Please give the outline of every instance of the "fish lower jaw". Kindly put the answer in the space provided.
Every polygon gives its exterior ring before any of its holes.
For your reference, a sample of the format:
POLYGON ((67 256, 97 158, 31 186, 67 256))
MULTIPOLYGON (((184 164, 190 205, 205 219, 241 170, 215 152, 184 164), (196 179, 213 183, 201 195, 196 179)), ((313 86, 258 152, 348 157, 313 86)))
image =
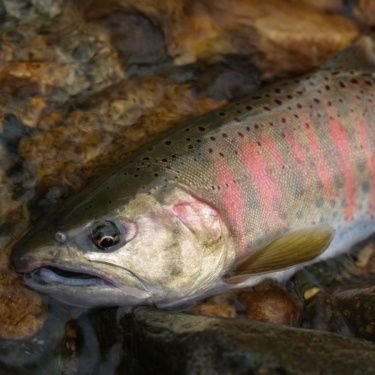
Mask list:
POLYGON ((32 286, 36 284, 41 286, 56 285, 61 285, 75 287, 88 287, 92 286, 97 287, 115 287, 114 284, 98 275, 61 268, 53 266, 43 266, 33 270, 25 275, 25 282, 32 286))

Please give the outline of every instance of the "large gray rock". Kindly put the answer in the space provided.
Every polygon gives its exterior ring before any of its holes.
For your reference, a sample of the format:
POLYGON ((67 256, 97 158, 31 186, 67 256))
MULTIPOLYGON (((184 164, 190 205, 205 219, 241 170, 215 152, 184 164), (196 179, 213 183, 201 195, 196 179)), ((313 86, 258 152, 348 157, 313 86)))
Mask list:
POLYGON ((220 319, 140 308, 122 319, 122 325, 126 336, 124 342, 126 354, 121 367, 126 368, 130 374, 147 374, 151 373, 174 374, 338 374, 373 374, 375 370, 375 344, 366 341, 318 331, 291 328, 241 319, 220 319))

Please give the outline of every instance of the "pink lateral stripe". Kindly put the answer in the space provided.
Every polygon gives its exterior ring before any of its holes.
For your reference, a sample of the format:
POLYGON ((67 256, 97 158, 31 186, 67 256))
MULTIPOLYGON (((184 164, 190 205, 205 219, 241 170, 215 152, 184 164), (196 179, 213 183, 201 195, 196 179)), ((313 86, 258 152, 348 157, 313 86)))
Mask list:
POLYGON ((375 180, 375 156, 373 148, 370 141, 368 129, 364 120, 361 119, 357 121, 357 130, 360 144, 363 146, 363 150, 365 154, 367 166, 370 173, 370 180, 371 178, 370 184, 371 192, 370 205, 370 209, 375 210, 375 186, 374 188, 375 180))
POLYGON ((234 182, 236 177, 232 171, 223 161, 224 160, 218 158, 216 162, 216 173, 217 179, 222 187, 219 192, 222 205, 227 214, 231 226, 237 235, 235 236, 237 241, 238 249, 240 253, 246 250, 245 236, 246 234, 245 227, 247 218, 245 209, 246 205, 246 199, 244 194, 237 183, 234 182))
POLYGON ((307 139, 309 143, 309 148, 315 160, 316 166, 316 172, 319 179, 322 185, 324 194, 327 197, 332 197, 334 193, 332 175, 329 166, 326 161, 326 158, 321 149, 320 141, 318 137, 308 123, 305 123, 304 129, 307 139))
POLYGON ((277 148, 274 138, 269 137, 265 137, 258 142, 258 146, 253 143, 243 143, 240 150, 241 159, 255 189, 259 200, 264 220, 267 226, 267 229, 285 227, 286 223, 279 215, 282 209, 281 205, 282 199, 282 193, 281 186, 273 177, 269 175, 268 170, 272 166, 280 171, 283 165, 283 156, 277 148))
POLYGON ((291 151, 294 158, 297 163, 298 164, 302 164, 306 161, 306 156, 305 152, 302 147, 297 141, 293 134, 290 130, 286 130, 285 133, 286 138, 285 138, 289 148, 291 151))
POLYGON ((344 178, 345 194, 346 204, 345 211, 345 215, 346 219, 351 219, 354 215, 356 207, 356 201, 355 178, 353 171, 353 166, 350 162, 350 156, 353 152, 350 146, 350 143, 344 128, 338 119, 331 116, 329 118, 329 131, 330 137, 332 142, 335 147, 338 157, 338 161, 339 167, 344 178))

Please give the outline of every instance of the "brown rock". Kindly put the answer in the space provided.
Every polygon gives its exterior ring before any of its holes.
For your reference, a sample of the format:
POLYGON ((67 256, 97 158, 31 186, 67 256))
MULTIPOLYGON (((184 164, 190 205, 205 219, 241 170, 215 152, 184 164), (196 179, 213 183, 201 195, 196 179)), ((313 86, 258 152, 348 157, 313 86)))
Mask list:
POLYGON ((46 318, 46 308, 42 302, 41 297, 37 294, 27 289, 22 285, 21 281, 4 268, 4 263, 7 264, 7 258, 3 251, 0 261, 1 265, 0 272, 0 334, 0 339, 21 339, 35 334, 43 325, 46 318))
POLYGON ((299 309, 296 303, 286 290, 279 285, 274 283, 262 283, 252 288, 241 291, 239 295, 239 301, 243 304, 246 316, 251 319, 254 320, 286 325, 296 325, 299 315, 299 309))
POLYGON ((357 5, 355 8, 354 13, 356 17, 361 24, 367 28, 373 28, 375 25, 375 2, 372 0, 359 0, 357 1, 357 5))
POLYGON ((338 13, 342 11, 344 7, 344 4, 345 0, 293 0, 289 0, 290 2, 295 4, 296 5, 303 3, 310 6, 315 7, 321 10, 333 12, 338 13))
POLYGON ((372 285, 345 289, 337 292, 334 295, 334 305, 336 306, 337 310, 341 312, 343 318, 353 334, 357 337, 363 338, 368 340, 375 341, 375 286, 372 285))
POLYGON ((3 47, 0 53, 0 87, 2 112, 18 116, 23 123, 30 127, 38 127, 39 119, 57 106, 70 101, 72 97, 83 96, 98 92, 123 78, 124 73, 116 52, 108 42, 108 37, 105 31, 85 24, 78 14, 70 19, 62 17, 60 23, 49 25, 42 25, 42 20, 36 20, 31 23, 20 23, 16 30, 5 27, 0 36, 0 41, 3 47), (42 35, 38 30, 44 26, 42 35))
POLYGON ((285 374, 317 374, 370 374, 375 365, 375 345, 368 341, 345 337, 325 332, 306 330, 241 319, 225 319, 213 318, 139 308, 121 320, 125 337, 123 345, 125 354, 119 368, 130 374, 143 374, 154 373, 155 369, 162 374, 285 374))
POLYGON ((193 310, 196 314, 214 317, 231 318, 233 318, 237 316, 236 311, 233 305, 224 302, 220 303, 210 302, 206 302, 208 303, 202 303, 195 306, 193 310))
MULTIPOLYGON (((285 74, 289 72, 301 72, 317 66, 331 56, 347 46, 358 34, 355 25, 349 20, 339 15, 328 14, 316 8, 297 1, 271 0, 262 1, 252 0, 224 0, 217 2, 205 0, 185 1, 170 1, 160 2, 156 5, 149 1, 120 0, 116 2, 127 9, 137 9, 160 23, 165 35, 168 53, 177 65, 192 63, 204 59, 218 59, 221 55, 234 54, 250 55, 265 77, 285 74)), ((109 5, 100 1, 95 1, 96 8, 102 4, 109 5)))

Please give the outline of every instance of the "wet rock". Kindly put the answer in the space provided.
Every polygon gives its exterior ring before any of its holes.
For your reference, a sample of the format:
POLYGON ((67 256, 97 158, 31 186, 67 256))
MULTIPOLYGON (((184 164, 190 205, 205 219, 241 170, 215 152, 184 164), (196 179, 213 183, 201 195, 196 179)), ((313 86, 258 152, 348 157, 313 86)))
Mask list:
POLYGON ((37 24, 19 24, 16 32, 13 25, 6 25, 0 37, 2 46, 0 70, 1 94, 0 105, 3 112, 17 116, 25 125, 36 128, 42 115, 50 112, 56 107, 71 101, 73 97, 87 96, 99 91, 124 78, 124 73, 116 52, 108 42, 108 38, 105 32, 91 27, 72 17, 69 23, 59 29, 58 25, 47 25, 41 34, 37 24), (64 34, 63 38, 58 37, 64 34))
POLYGON ((7 14, 18 19, 33 19, 41 15, 46 16, 51 18, 55 17, 60 14, 61 14, 64 2, 61 0, 3 0, 3 5, 7 14))
MULTIPOLYGON (((120 4, 127 9, 136 9, 159 22, 166 38, 167 52, 178 66, 202 60, 212 61, 224 55, 239 54, 251 56, 253 61, 265 76, 283 75, 289 72, 301 72, 318 65, 348 45, 358 34, 355 26, 350 20, 338 15, 329 14, 311 6, 297 2, 274 0, 261 1, 227 0, 216 2, 202 0, 174 2, 163 2, 153 6, 147 1, 121 0, 120 4)), ((101 4, 98 0, 95 5, 101 4)))
POLYGON ((109 31, 111 43, 118 52, 122 62, 128 74, 141 74, 154 72, 160 70, 160 66, 168 62, 163 34, 156 24, 142 14, 125 12, 120 9, 114 9, 107 7, 102 14, 95 14, 95 9, 89 9, 85 19, 96 22, 103 26, 109 31))
POLYGON ((303 312, 301 314, 301 318, 300 323, 301 327, 316 330, 334 332, 346 336, 352 336, 351 331, 342 316, 340 311, 335 306, 331 292, 321 291, 306 301, 303 312))
POLYGON ((13 189, 13 185, 6 172, 12 165, 8 154, 13 152, 22 133, 22 129, 15 126, 7 126, 6 124, 0 133, 0 317, 0 339, 18 339, 30 336, 41 328, 46 318, 46 309, 39 295, 24 288, 22 281, 8 270, 8 255, 12 241, 24 231, 28 222, 28 216, 25 208, 21 201, 15 199, 13 189))
POLYGON ((360 23, 365 27, 373 31, 375 26, 375 2, 371 0, 358 0, 356 6, 354 10, 354 14, 360 23))
POLYGON ((38 375, 42 374, 57 375, 74 375, 78 373, 73 371, 77 366, 77 362, 76 357, 72 356, 65 348, 65 338, 67 315, 67 311, 61 307, 57 309, 52 308, 53 315, 49 316, 42 328, 36 332, 33 336, 22 339, 18 336, 18 340, 0 340, 0 373, 3 375, 38 375))
POLYGON ((370 374, 369 370, 375 366, 375 347, 373 343, 322 332, 290 328, 240 319, 221 319, 193 316, 185 314, 154 311, 147 309, 137 309, 133 315, 123 318, 122 323, 126 335, 124 344, 126 352, 123 362, 123 366, 127 365, 130 374, 144 374, 153 373, 156 369, 163 374, 175 374, 207 373, 224 374, 232 373, 241 374, 278 374, 282 373, 291 374, 307 373, 312 374, 330 373, 335 374, 370 374))
POLYGON ((354 336, 373 341, 375 341, 375 285, 369 285, 367 286, 362 286, 362 288, 356 287, 349 289, 340 290, 334 293, 334 304, 337 310, 340 311, 343 318, 354 336))
POLYGON ((39 295, 24 288, 20 280, 13 275, 8 270, 0 269, 0 314, 1 318, 0 323, 0 339, 18 339, 31 336, 41 329, 46 319, 46 308, 39 295))
POLYGON ((230 318, 234 318, 238 316, 237 306, 236 302, 237 294, 231 291, 226 293, 220 294, 209 298, 192 306, 188 311, 189 311, 195 314, 213 317, 230 318))
POLYGON ((300 307, 288 291, 283 287, 272 280, 267 280, 253 287, 235 290, 212 297, 192 307, 191 311, 196 314, 214 317, 230 318, 243 317, 253 320, 293 326, 297 325, 300 309, 300 307))
POLYGON ((304 307, 300 319, 300 326, 307 328, 335 332, 342 335, 366 338, 372 338, 371 326, 375 323, 371 314, 373 307, 372 297, 373 291, 369 286, 374 284, 375 270, 374 266, 375 260, 375 252, 373 239, 369 239, 354 247, 350 253, 307 267, 296 274, 289 282, 289 289, 304 307))
POLYGON ((351 5, 347 3, 353 2, 355 1, 335 0, 290 0, 296 4, 299 3, 303 3, 310 6, 326 11, 335 12, 339 13, 345 9, 345 7, 351 5))
POLYGON ((325 291, 321 291, 306 302, 304 310, 301 319, 301 326, 307 328, 335 332, 342 335, 358 337, 373 341, 375 341, 375 316, 374 312, 375 306, 375 290, 373 284, 365 284, 348 285, 325 291))
POLYGON ((254 320, 273 323, 293 326, 297 324, 299 316, 299 308, 294 300, 288 292, 288 291, 275 283, 271 282, 272 283, 263 283, 253 288, 246 289, 240 292, 238 297, 239 301, 243 306, 244 312, 249 319, 254 320))
POLYGON ((245 96, 256 90, 261 85, 260 73, 252 63, 247 59, 240 56, 226 56, 224 62, 208 65, 204 65, 200 67, 200 74, 198 73, 194 79, 197 83, 193 86, 198 95, 204 95, 217 100, 231 100, 245 96))
MULTIPOLYGON (((114 308, 110 309, 96 309, 80 317, 76 322, 76 326, 78 334, 77 353, 78 366, 77 367, 77 375, 82 374, 121 374, 122 372, 118 368, 122 358, 123 334, 122 327, 118 324, 117 315, 117 309, 114 308)), ((128 372, 125 367, 124 372, 128 372)))
POLYGON ((10 128, 8 132, 5 125, 4 128, 0 130, 0 252, 3 251, 8 242, 16 235, 22 232, 25 228, 27 224, 27 214, 24 205, 14 197, 14 187, 10 177, 9 176, 10 172, 17 167, 17 158, 13 153, 19 139, 20 134, 16 127, 10 128))

